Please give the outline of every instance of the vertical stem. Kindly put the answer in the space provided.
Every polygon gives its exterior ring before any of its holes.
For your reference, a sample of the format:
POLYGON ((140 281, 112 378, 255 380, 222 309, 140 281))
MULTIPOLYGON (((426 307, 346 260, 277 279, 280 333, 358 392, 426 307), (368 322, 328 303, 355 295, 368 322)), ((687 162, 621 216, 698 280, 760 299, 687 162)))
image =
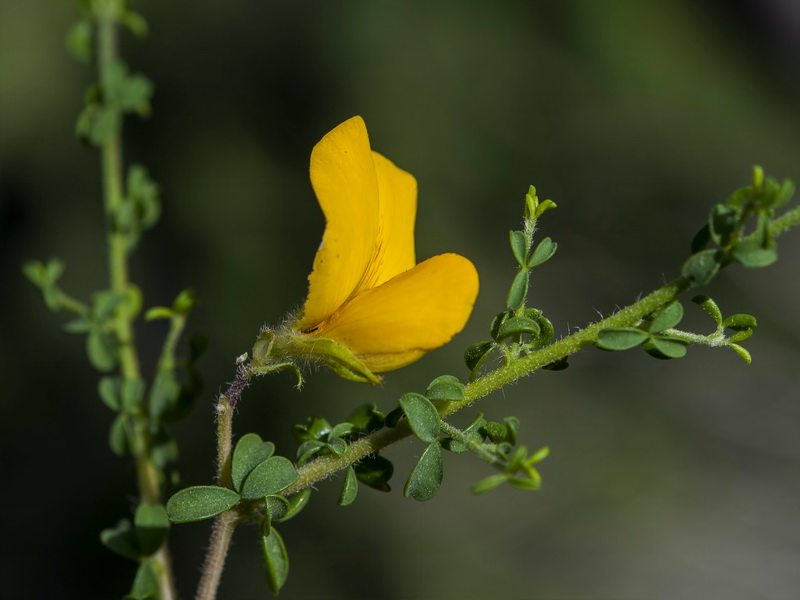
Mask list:
POLYGON ((233 533, 237 523, 235 514, 231 511, 226 511, 215 518, 211 536, 209 548, 204 561, 202 577, 197 590, 196 600, 215 600, 225 561, 233 533))
MULTIPOLYGON (((104 199, 108 236, 109 260, 109 277, 112 290, 121 295, 127 294, 129 285, 127 255, 125 237, 116 229, 115 216, 123 202, 123 166, 121 144, 122 128, 121 119, 118 128, 100 148, 102 166, 104 199)), ((146 409, 143 405, 133 418, 132 426, 133 438, 132 443, 139 490, 143 501, 152 504, 161 504, 161 495, 158 473, 150 455, 149 421, 146 409)), ((124 379, 137 380, 141 379, 139 362, 136 350, 131 316, 128 303, 122 303, 115 314, 113 326, 118 345, 121 372, 124 379)), ((106 71, 117 59, 116 1, 105 0, 96 5, 98 32, 98 69, 101 83, 106 71)), ((158 564, 157 572, 160 579, 160 600, 172 600, 177 597, 169 552, 166 543, 152 557, 158 564)))

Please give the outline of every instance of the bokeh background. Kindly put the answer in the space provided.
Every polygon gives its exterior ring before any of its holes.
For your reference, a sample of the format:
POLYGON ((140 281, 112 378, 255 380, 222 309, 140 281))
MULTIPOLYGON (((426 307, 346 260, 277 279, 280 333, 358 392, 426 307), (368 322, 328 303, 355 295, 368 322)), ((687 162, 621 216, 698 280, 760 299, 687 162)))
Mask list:
MULTIPOLYGON (((370 400, 389 411, 398 397, 444 372, 467 376, 460 357, 467 344, 485 337, 489 320, 501 307, 514 270, 506 233, 520 222, 523 195, 531 182, 560 206, 542 221, 542 232, 560 243, 557 257, 534 274, 531 301, 549 316, 561 336, 624 305, 674 277, 711 205, 746 183, 756 162, 776 177, 800 180, 800 10, 794 0, 641 0, 333 2, 221 1, 136 2, 152 28, 144 43, 125 37, 123 56, 156 84, 152 118, 126 122, 126 156, 147 166, 163 190, 164 218, 132 258, 132 277, 144 289, 146 306, 168 304, 181 289, 192 287, 201 300, 188 329, 208 334, 212 346, 199 365, 207 388, 192 415, 172 428, 181 448, 184 484, 210 483, 213 472, 213 401, 264 323, 275 323, 304 300, 308 272, 324 225, 307 177, 309 150, 327 130, 356 113, 365 117, 374 146, 419 180, 418 257, 454 250, 474 260, 483 285, 471 322, 454 342, 389 377, 384 388, 369 389, 320 372, 297 394, 288 375, 258 381, 247 391, 235 424, 239 434, 254 430, 292 456, 291 426, 316 413, 342 421, 354 406, 370 400)), ((800 234, 781 237, 779 264, 760 271, 728 268, 708 290, 727 313, 752 312, 760 320, 749 368, 732 352, 694 348, 685 360, 661 362, 640 353, 582 352, 564 373, 543 372, 509 387, 455 420, 465 424, 480 410, 489 417, 520 416, 524 443, 553 449, 543 466, 544 488, 536 494, 504 489, 476 498, 469 486, 491 472, 478 458, 448 455, 442 492, 423 506, 401 496, 402 482, 423 446, 410 440, 386 451, 397 467, 394 491, 386 496, 363 488, 355 506, 337 508, 338 481, 324 482, 303 515, 281 527, 294 563, 282 598, 790 599, 800 591, 800 282, 800 234)), ((7 598, 119 598, 126 592, 135 567, 102 548, 97 537, 137 503, 131 466, 111 454, 105 438, 113 416, 96 397, 97 376, 84 359, 83 340, 59 329, 67 316, 50 314, 18 270, 23 259, 59 256, 68 264, 63 287, 81 298, 106 285, 98 154, 74 141, 72 127, 93 73, 64 52, 64 34, 76 17, 71 2, 0 0, 0 366, 2 393, 3 520, 0 577, 7 598)), ((254 530, 238 531, 220 595, 233 600, 268 597, 254 530)), ((209 523, 174 527, 172 544, 182 597, 192 596, 209 523)), ((152 372, 164 330, 161 321, 138 328, 144 368, 152 372)), ((711 323, 687 303, 688 323, 700 331, 711 323)))

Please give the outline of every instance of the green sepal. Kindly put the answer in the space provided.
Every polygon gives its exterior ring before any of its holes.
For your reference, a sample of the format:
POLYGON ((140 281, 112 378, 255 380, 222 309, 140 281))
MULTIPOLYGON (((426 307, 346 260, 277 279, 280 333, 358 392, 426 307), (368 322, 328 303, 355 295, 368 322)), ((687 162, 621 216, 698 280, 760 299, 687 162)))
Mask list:
POLYGON ((705 295, 696 295, 690 300, 694 303, 699 305, 718 325, 722 323, 723 318, 721 310, 714 300, 705 295))
POLYGON ((437 409, 427 397, 414 393, 407 393, 400 398, 399 403, 409 422, 411 429, 416 436, 423 441, 430 443, 437 439, 441 428, 441 421, 437 409))
POLYGON ((255 467, 244 480, 241 492, 242 498, 251 500, 277 493, 288 487, 298 479, 297 471, 289 460, 281 456, 272 456, 255 467))
POLYGON ((298 334, 276 337, 274 344, 274 353, 284 357, 305 360, 326 366, 341 377, 352 381, 368 383, 378 385, 382 383, 382 379, 367 368, 365 364, 346 346, 333 340, 296 333, 298 334))
POLYGON ((410 497, 420 502, 430 500, 439 490, 443 476, 443 465, 441 448, 438 441, 433 441, 427 447, 413 469, 404 487, 404 497, 410 497))
POLYGON ((151 560, 143 560, 140 564, 133 581, 132 588, 127 597, 125 597, 131 600, 158 600, 160 597, 160 583, 156 573, 156 564, 151 560))
POLYGON ((725 327, 737 331, 741 331, 753 328, 757 326, 757 321, 754 316, 747 314, 735 314, 726 318, 721 324, 725 327))
POLYGON ((443 375, 434 379, 428 386, 425 393, 426 397, 433 402, 457 402, 462 400, 464 396, 464 386, 457 377, 449 375, 443 375))
POLYGON ((650 320, 649 329, 650 333, 657 333, 674 327, 682 320, 684 313, 684 309, 679 301, 675 300, 660 308, 654 312, 650 320))
POLYGON ((687 342, 681 339, 667 336, 662 336, 654 335, 644 343, 643 347, 647 353, 656 358, 663 359, 674 359, 681 358, 687 354, 687 342))
POLYGON ((552 241, 551 237, 546 237, 540 242, 531 254, 527 262, 527 267, 532 268, 537 267, 544 263, 554 256, 557 250, 558 244, 552 241))
POLYGON ((518 317, 511 317, 503 322, 498 331, 496 340, 500 341, 511 336, 530 335, 536 338, 541 332, 541 328, 537 322, 522 316, 518 317))
POLYGON ((530 271, 526 268, 520 268, 514 279, 507 295, 506 306, 509 310, 518 310, 525 302, 528 290, 530 271))
POLYGON ((511 248, 515 258, 520 266, 524 267, 526 263, 526 256, 528 249, 528 243, 525 235, 523 231, 510 231, 509 235, 511 248))
POLYGON ((367 403, 357 408, 345 419, 352 424, 359 432, 366 433, 370 433, 384 427, 385 418, 384 414, 378 411, 375 403, 367 403))
POLYGON ((728 346, 735 351, 747 364, 751 364, 752 360, 752 356, 746 349, 739 345, 734 343, 732 343, 728 346))
POLYGON ((341 506, 346 506, 352 503, 356 499, 358 488, 358 480, 353 466, 351 465, 346 470, 344 483, 337 503, 341 506))
POLYGON ((598 335, 598 340, 595 345, 600 349, 612 351, 620 351, 629 349, 640 345, 648 339, 649 335, 648 333, 637 328, 608 328, 600 331, 598 335))
POLYGON ((714 249, 707 249, 698 252, 689 257, 682 267, 682 275, 690 280, 692 288, 704 285, 711 281, 719 270, 720 266, 718 258, 719 251, 714 249))
POLYGON ((137 508, 134 519, 135 533, 138 543, 138 547, 142 556, 149 556, 153 554, 161 547, 167 536, 170 525, 170 522, 165 507, 160 504, 153 505, 145 503, 141 503, 137 508))
POLYGON ((354 470, 358 480, 368 486, 379 491, 385 492, 389 492, 391 488, 388 483, 392 476, 394 471, 393 464, 387 459, 379 455, 369 455, 354 465, 354 470))
POLYGON ((261 545, 267 577, 268 585, 273 595, 277 595, 287 580, 289 569, 289 560, 285 545, 281 537, 275 528, 270 528, 266 536, 262 531, 261 541, 261 545))
POLYGON ((182 523, 202 520, 213 517, 230 509, 240 500, 240 496, 232 490, 217 486, 193 486, 182 490, 173 495, 166 504, 166 510, 170 521, 174 523, 182 523))
POLYGON ((768 266, 772 264, 778 259, 777 246, 774 241, 771 241, 765 246, 756 240, 744 240, 735 247, 732 252, 732 257, 738 262, 744 266, 750 268, 758 268, 768 266))
POLYGON ((267 460, 274 454, 275 446, 272 442, 265 442, 257 433, 248 433, 239 439, 234 449, 231 464, 231 473, 233 486, 235 490, 240 491, 242 483, 255 467, 267 460))
POLYGON ((498 487, 507 481, 507 476, 503 473, 499 473, 490 476, 480 481, 473 486, 471 492, 476 495, 482 494, 498 487))
POLYGON ((103 545, 113 552, 126 558, 134 560, 138 560, 141 555, 136 534, 132 522, 126 518, 120 520, 115 527, 104 529, 100 534, 100 539, 103 545))
POLYGON ((310 500, 312 492, 311 488, 306 488, 291 497, 288 501, 288 508, 286 513, 280 521, 284 522, 292 518, 301 512, 308 504, 310 500))

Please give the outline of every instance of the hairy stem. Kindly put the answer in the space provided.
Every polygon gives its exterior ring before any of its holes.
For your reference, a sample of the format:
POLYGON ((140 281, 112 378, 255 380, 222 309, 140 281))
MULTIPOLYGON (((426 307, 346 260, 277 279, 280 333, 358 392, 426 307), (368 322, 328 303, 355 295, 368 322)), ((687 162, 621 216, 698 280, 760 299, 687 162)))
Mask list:
MULTIPOLYGON (((121 144, 122 129, 121 125, 100 147, 103 177, 104 205, 108 232, 107 236, 109 252, 109 273, 111 289, 121 295, 126 295, 129 286, 127 252, 124 238, 115 225, 115 217, 123 201, 123 166, 121 144)), ((149 504, 161 504, 161 493, 158 472, 151 458, 147 411, 143 405, 134 417, 131 430, 133 434, 132 444, 139 490, 143 501, 149 504)), ((113 320, 113 327, 118 344, 118 354, 123 378, 133 380, 141 379, 138 356, 136 350, 132 321, 128 303, 123 302, 118 308, 113 320)), ((104 73, 117 59, 117 3, 112 0, 107 0, 97 5, 98 47, 98 68, 101 81, 104 73)), ((160 600, 172 600, 177 597, 169 552, 165 542, 152 558, 161 566, 155 570, 160 575, 160 600)))
MULTIPOLYGON (((245 355, 237 359, 236 377, 224 394, 220 396, 216 407, 217 419, 217 468, 216 479, 218 485, 232 489, 231 461, 233 449, 233 420, 236 404, 253 373, 245 362, 245 355)), ((226 511, 215 518, 195 600, 215 600, 217 592, 233 532, 238 521, 234 511, 226 511)))

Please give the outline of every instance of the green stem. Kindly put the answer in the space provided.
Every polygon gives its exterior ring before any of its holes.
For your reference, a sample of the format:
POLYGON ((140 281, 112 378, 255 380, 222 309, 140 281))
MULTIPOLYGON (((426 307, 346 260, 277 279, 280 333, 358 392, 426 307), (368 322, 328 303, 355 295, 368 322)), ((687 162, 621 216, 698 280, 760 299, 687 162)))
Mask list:
POLYGON ((203 572, 195 600, 214 600, 220 583, 225 561, 235 527, 238 523, 236 515, 233 511, 226 511, 215 518, 212 531, 209 548, 203 564, 203 572))
MULTIPOLYGON (((128 292, 129 281, 126 244, 123 236, 116 227, 115 218, 123 201, 123 166, 121 144, 122 128, 121 121, 119 127, 100 148, 103 178, 104 202, 108 233, 110 289, 123 296, 128 292)), ((146 410, 143 406, 133 418, 133 438, 132 443, 139 490, 143 501, 149 504, 161 504, 161 495, 158 472, 152 460, 150 451, 149 418, 146 410)), ((106 0, 96 5, 98 33, 98 63, 99 77, 102 82, 104 74, 117 59, 117 1, 106 0)), ((139 362, 135 342, 129 305, 124 302, 118 308, 112 322, 118 345, 118 352, 122 376, 126 379, 137 380, 141 379, 139 362)), ((161 566, 155 570, 160 576, 160 600, 172 600, 177 597, 172 571, 170 555, 166 543, 152 557, 161 566)))
MULTIPOLYGON (((449 403, 440 414, 443 419, 508 384, 530 374, 546 365, 571 355, 597 341, 599 332, 603 329, 630 326, 638 322, 647 314, 673 300, 690 288, 690 283, 687 278, 679 277, 626 308, 605 319, 589 325, 584 329, 493 371, 465 386, 463 401, 449 403)), ((299 468, 297 481, 281 493, 287 496, 311 486, 371 454, 375 453, 412 434, 402 421, 398 428, 381 430, 351 443, 346 453, 340 457, 323 456, 299 468)), ((800 205, 770 223, 770 232, 774 238, 800 224, 800 205)))
POLYGON ((465 446, 469 450, 477 455, 490 464, 495 465, 499 463, 497 456, 488 450, 486 445, 464 434, 464 432, 444 421, 441 421, 441 430, 447 435, 455 439, 465 446))

